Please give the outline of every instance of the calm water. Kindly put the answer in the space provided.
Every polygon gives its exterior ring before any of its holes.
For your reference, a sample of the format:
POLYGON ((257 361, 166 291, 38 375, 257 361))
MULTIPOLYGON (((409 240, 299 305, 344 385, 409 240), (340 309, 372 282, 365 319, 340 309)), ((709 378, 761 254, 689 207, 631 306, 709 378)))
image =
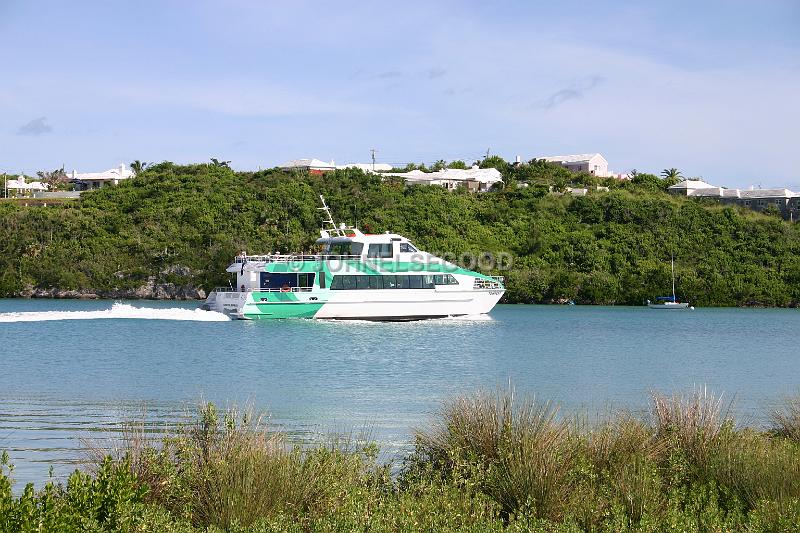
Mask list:
POLYGON ((171 302, 130 302, 123 305, 105 301, 0 300, 0 449, 8 449, 16 466, 15 477, 19 483, 44 480, 51 464, 59 476, 70 470, 81 457, 81 438, 97 439, 118 429, 121 421, 142 418, 163 424, 176 422, 203 398, 223 404, 251 402, 271 412, 271 423, 304 440, 332 431, 357 432, 367 426, 388 452, 401 450, 409 441, 412 428, 424 424, 443 399, 455 393, 514 383, 518 391, 556 400, 569 409, 646 406, 649 390, 686 390, 701 384, 734 399, 738 416, 757 424, 763 412, 784 395, 800 390, 800 310, 702 309, 678 312, 619 307, 498 306, 487 320, 443 320, 398 324, 304 321, 208 321, 213 315, 192 310, 197 305, 171 302))

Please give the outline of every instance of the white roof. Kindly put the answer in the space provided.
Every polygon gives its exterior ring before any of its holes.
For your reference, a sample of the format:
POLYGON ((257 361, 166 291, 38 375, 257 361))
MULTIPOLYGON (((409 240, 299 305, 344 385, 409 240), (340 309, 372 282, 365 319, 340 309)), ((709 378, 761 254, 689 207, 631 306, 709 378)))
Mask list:
POLYGON ((74 180, 83 181, 87 180, 92 181, 117 180, 127 179, 134 176, 134 172, 122 165, 102 172, 97 172, 79 173, 74 170, 69 175, 70 179, 74 180))
POLYGON ((800 196, 800 194, 784 188, 779 188, 777 189, 763 189, 741 190, 739 195, 743 198, 787 198, 800 196))
POLYGON ((673 190, 705 189, 719 188, 715 186, 699 180, 685 180, 669 187, 668 189, 673 190))
POLYGON ((326 162, 315 158, 297 159, 288 161, 281 165, 280 168, 285 169, 300 168, 304 168, 324 170, 333 170, 337 167, 331 162, 326 162))
POLYGON ((549 162, 570 163, 588 162, 595 158, 602 158, 605 162, 605 158, 599 153, 590 153, 586 154, 565 155, 540 157, 537 159, 542 159, 549 162))
POLYGON ((752 189, 748 190, 734 189, 728 189, 720 187, 705 187, 690 191, 689 196, 698 197, 744 198, 752 199, 765 198, 790 198, 800 196, 800 193, 796 193, 786 188, 762 189, 752 189))
POLYGON ((404 173, 391 173, 386 175, 402 177, 408 181, 421 183, 425 182, 438 183, 449 181, 475 181, 490 185, 502 181, 502 175, 496 168, 487 168, 483 169, 474 167, 469 169, 445 169, 435 172, 424 172, 420 170, 415 170, 404 173))
POLYGON ((393 167, 391 165, 383 163, 375 163, 373 168, 373 163, 348 163, 350 164, 340 165, 335 166, 337 169, 356 168, 360 169, 366 172, 372 171, 381 172, 391 171, 393 167))
POLYGON ((13 179, 7 181, 6 186, 9 189, 30 189, 30 185, 25 182, 25 177, 20 176, 17 180, 13 179))

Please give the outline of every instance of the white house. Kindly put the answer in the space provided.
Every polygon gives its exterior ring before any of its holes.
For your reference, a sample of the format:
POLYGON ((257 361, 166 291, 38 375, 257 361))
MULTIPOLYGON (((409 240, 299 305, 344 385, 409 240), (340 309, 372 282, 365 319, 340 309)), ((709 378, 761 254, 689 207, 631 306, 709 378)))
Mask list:
POLYGON ((591 153, 589 154, 583 154, 541 157, 537 158, 550 162, 559 164, 575 172, 583 172, 592 174, 598 177, 609 177, 608 162, 600 153, 591 153))
POLYGON ((733 204, 759 211, 763 211, 772 206, 779 211, 784 218, 795 221, 800 219, 800 194, 784 188, 764 189, 758 189, 752 188, 747 190, 737 189, 730 189, 714 186, 699 180, 686 180, 668 188, 668 192, 682 196, 715 200, 724 205, 733 204))
POLYGON ((668 193, 684 196, 692 196, 697 191, 703 189, 718 189, 720 188, 700 180, 684 180, 668 188, 668 193))
POLYGON ((465 187, 471 191, 486 191, 496 184, 502 182, 502 175, 496 168, 488 168, 482 169, 474 166, 469 169, 445 169, 435 172, 425 172, 418 170, 402 173, 388 173, 384 175, 401 177, 409 184, 416 184, 437 185, 452 190, 458 187, 465 187))
POLYGON ((311 174, 321 174, 325 172, 333 171, 337 168, 334 161, 328 162, 330 163, 314 158, 301 159, 291 160, 284 163, 279 167, 281 170, 288 171, 296 170, 309 172, 311 174))
POLYGON ((128 179, 134 176, 134 172, 127 168, 124 164, 120 164, 118 167, 101 172, 79 173, 73 170, 69 177, 70 181, 76 184, 77 190, 84 190, 97 189, 103 186, 110 185, 115 185, 124 179, 128 179))

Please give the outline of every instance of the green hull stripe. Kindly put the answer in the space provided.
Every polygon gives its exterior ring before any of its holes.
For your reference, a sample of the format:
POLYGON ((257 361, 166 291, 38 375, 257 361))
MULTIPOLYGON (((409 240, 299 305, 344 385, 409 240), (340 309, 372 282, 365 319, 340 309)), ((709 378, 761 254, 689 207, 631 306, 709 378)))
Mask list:
MULTIPOLYGON (((294 318, 313 318, 323 304, 314 303, 302 304, 279 304, 257 304, 254 306, 260 312, 256 313, 251 313, 245 312, 244 317, 250 319, 294 318)), ((251 310, 253 305, 247 307, 251 310)))

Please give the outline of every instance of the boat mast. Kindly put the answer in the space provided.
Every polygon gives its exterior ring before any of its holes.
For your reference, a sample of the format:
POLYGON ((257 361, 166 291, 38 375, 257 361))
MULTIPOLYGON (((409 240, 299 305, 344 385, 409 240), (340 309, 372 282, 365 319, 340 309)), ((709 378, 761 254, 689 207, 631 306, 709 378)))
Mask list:
POLYGON ((674 261, 674 255, 672 255, 671 258, 672 281, 672 288, 673 302, 677 301, 676 300, 675 287, 675 282, 674 261))
POLYGON ((323 211, 326 216, 323 222, 323 227, 322 229, 332 236, 344 237, 346 234, 343 227, 337 226, 332 217, 329 206, 327 205, 323 196, 319 194, 319 197, 322 203, 322 207, 316 209, 323 211))

